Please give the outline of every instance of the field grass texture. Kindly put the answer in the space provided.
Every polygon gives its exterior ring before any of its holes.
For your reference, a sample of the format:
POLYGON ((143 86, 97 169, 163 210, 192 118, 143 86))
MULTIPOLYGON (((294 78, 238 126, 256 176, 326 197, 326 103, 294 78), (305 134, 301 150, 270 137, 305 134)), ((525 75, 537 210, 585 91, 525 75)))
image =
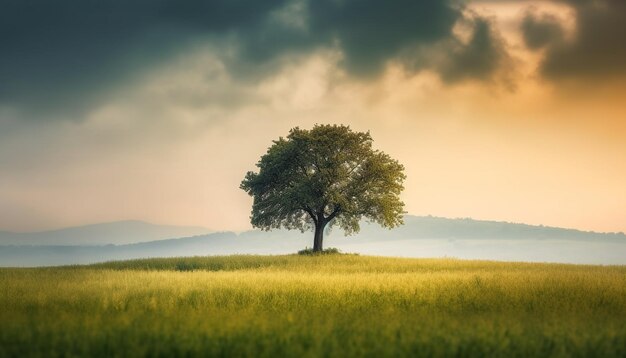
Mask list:
POLYGON ((489 262, 448 259, 405 259, 342 255, 308 256, 286 255, 282 256, 236 256, 133 260, 84 266, 25 269, 0 269, 0 356, 94 356, 312 356, 477 356, 525 357, 530 356, 626 356, 626 267, 489 262))

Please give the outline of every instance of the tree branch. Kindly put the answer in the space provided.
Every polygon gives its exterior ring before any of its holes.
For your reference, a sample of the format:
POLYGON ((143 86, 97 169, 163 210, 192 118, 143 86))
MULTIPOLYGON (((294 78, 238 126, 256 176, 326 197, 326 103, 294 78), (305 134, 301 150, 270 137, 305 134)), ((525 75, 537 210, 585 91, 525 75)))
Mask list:
POLYGON ((341 210, 340 209, 340 205, 336 206, 332 213, 327 217, 327 221, 330 221, 334 219, 341 210))
POLYGON ((316 225, 317 223, 317 219, 314 214, 312 210, 306 206, 301 210, 303 210, 308 213, 314 222, 316 225))

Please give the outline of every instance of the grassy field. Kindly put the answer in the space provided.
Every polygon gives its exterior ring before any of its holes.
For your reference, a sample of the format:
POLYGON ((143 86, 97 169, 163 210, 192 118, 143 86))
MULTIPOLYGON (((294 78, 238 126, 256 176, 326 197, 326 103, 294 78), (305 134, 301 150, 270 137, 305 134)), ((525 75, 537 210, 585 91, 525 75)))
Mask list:
POLYGON ((610 267, 489 262, 446 259, 404 259, 335 255, 312 257, 294 256, 242 256, 139 260, 73 267, 24 269, 0 269, 0 356, 216 356, 499 356, 503 357, 552 356, 626 356, 626 267, 610 267))

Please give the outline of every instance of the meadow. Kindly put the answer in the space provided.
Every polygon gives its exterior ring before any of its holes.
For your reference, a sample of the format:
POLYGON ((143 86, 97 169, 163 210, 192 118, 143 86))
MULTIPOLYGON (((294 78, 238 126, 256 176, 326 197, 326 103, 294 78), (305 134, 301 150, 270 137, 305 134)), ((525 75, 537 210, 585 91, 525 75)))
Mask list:
POLYGON ((282 256, 235 256, 132 260, 84 266, 22 269, 0 268, 0 357, 47 356, 266 356, 338 356, 446 356, 479 357, 575 356, 626 357, 626 267, 472 261, 449 259, 407 259, 343 255, 309 256, 286 255, 282 256))

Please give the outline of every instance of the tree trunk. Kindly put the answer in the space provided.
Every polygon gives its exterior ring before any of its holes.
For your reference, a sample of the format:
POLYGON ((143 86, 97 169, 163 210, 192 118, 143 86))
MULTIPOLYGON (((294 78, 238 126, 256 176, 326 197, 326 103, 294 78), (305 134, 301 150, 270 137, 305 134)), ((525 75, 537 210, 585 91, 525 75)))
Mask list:
POLYGON ((318 220, 318 222, 315 226, 314 242, 313 249, 314 252, 319 252, 323 251, 323 236, 324 228, 326 224, 326 222, 322 219, 323 220, 318 220))

